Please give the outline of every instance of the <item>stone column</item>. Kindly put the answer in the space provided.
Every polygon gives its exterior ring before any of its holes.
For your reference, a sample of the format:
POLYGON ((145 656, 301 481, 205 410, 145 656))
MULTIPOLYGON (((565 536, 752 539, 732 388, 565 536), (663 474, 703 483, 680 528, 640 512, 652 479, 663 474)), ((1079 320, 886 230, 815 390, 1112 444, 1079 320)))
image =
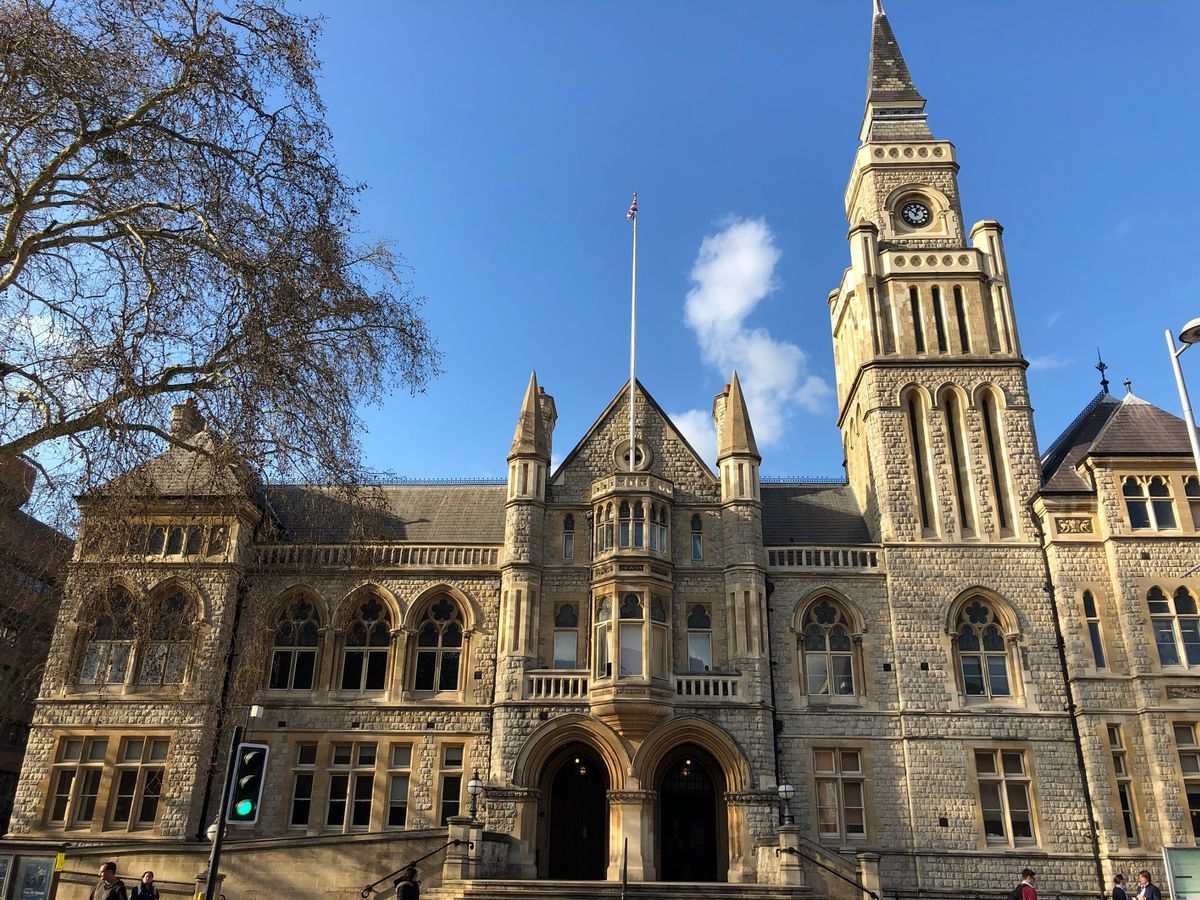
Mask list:
POLYGON ((883 893, 880 877, 879 868, 880 856, 876 853, 863 851, 857 854, 859 866, 859 881, 866 890, 864 890, 863 900, 870 900, 870 895, 865 891, 872 891, 877 897, 882 897, 883 893))
POLYGON ((443 868, 443 882, 458 881, 471 878, 473 865, 470 852, 470 845, 473 820, 468 816, 453 816, 448 818, 448 841, 463 841, 459 845, 448 847, 445 854, 443 868))
POLYGON ((621 881, 627 839, 628 843, 628 881, 654 881, 657 876, 653 861, 654 853, 653 811, 655 796, 654 791, 634 790, 623 790, 607 792, 609 811, 609 863, 606 878, 610 881, 621 881))
POLYGON ((795 825, 779 825, 778 830, 778 846, 775 851, 779 856, 779 867, 781 883, 788 886, 803 886, 805 881, 803 861, 798 852, 799 844, 799 828, 795 825))

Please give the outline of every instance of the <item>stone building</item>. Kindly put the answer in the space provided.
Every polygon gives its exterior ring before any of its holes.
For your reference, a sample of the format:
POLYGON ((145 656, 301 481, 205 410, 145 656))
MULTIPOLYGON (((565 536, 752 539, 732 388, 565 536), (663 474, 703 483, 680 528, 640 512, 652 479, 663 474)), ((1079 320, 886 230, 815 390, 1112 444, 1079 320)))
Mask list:
MULTIPOLYGON (((625 385, 554 471, 555 401, 531 378, 519 410, 504 484, 369 486, 357 500, 315 488, 279 487, 243 494, 236 479, 177 447, 141 468, 144 503, 117 558, 88 556, 88 507, 29 747, 10 838, 70 841, 68 872, 114 856, 183 884, 202 866, 232 725, 272 747, 263 814, 256 825, 232 828, 224 869, 239 896, 352 891, 457 835, 473 837, 471 850, 451 849, 440 890, 460 896, 559 891, 567 880, 661 882, 733 882, 722 894, 860 897, 854 881, 892 896, 1006 891, 1023 865, 1034 865, 1051 894, 1093 896, 1114 872, 1153 863, 1164 845, 1194 845, 1200 832, 1200 558, 1200 493, 1183 422, 1135 397, 1100 393, 1040 458, 999 223, 963 219, 956 147, 933 134, 886 15, 875 7, 865 122, 845 198, 851 262, 828 299, 848 481, 839 484, 766 481, 737 374, 713 402, 719 454, 711 471, 640 384, 625 385), (475 772, 485 786, 473 821, 466 786, 475 772), (633 447, 628 436, 631 393, 638 424, 633 447), (796 791, 782 808, 778 787, 796 791)), ((193 409, 181 406, 171 426, 178 436, 209 440, 193 409)))

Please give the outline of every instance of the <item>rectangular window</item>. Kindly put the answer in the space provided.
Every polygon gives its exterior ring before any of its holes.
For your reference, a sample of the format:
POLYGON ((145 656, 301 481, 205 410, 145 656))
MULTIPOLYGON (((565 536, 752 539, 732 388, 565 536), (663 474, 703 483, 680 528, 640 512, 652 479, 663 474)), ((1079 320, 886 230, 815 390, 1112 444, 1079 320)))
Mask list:
POLYGON ((459 815, 461 803, 460 799, 462 775, 444 775, 442 779, 441 796, 441 811, 439 823, 442 827, 447 824, 450 817, 459 815))
POLYGON ((960 342, 962 352, 966 353, 970 353, 971 349, 968 324, 963 295, 961 287, 956 285, 953 290, 960 342))
POLYGON ((577 656, 578 632, 574 629, 564 629, 554 631, 554 668, 567 669, 575 669, 578 663, 577 656))
MULTIPOLYGON (((53 792, 49 798, 46 816, 48 823, 66 827, 85 827, 91 825, 95 814, 101 779, 108 748, 108 738, 63 738, 59 744, 52 778, 53 792)), ((133 810, 137 797, 137 784, 130 787, 127 778, 125 785, 129 809, 133 810)), ((121 778, 117 777, 114 789, 113 804, 115 808, 120 798, 121 778)))
POLYGON ((642 656, 642 624, 622 623, 619 627, 620 649, 620 673, 621 677, 638 676, 643 675, 642 656))
POLYGON ((328 828, 344 830, 364 830, 370 827, 374 784, 374 770, 376 762, 376 745, 372 743, 334 744, 331 753, 331 765, 344 771, 331 772, 329 779, 329 790, 325 823, 328 828))
POLYGON ((317 744, 313 742, 297 744, 295 764, 293 771, 293 785, 292 798, 288 823, 290 827, 307 827, 310 821, 313 786, 315 775, 315 765, 317 758, 317 744))
POLYGON ((1200 844, 1200 745, 1197 741, 1197 723, 1175 723, 1173 728, 1180 764, 1180 769, 1185 785, 1186 800, 1194 836, 1200 844))
POLYGON ((1035 844, 1029 780, 1023 751, 1009 750, 976 751, 975 758, 985 839, 989 845, 1026 846, 1035 844))
POLYGON ((923 329, 921 304, 920 299, 919 292, 917 287, 910 287, 910 302, 913 332, 916 352, 921 353, 925 352, 925 345, 923 329))
POLYGON ((1115 724, 1107 725, 1107 731, 1113 763, 1113 769, 1117 784, 1117 796, 1123 828, 1128 847, 1136 847, 1139 843, 1135 806, 1133 799, 1132 777, 1128 767, 1126 751, 1120 726, 1115 724))
POLYGON ((394 744, 391 748, 389 760, 389 775, 387 828, 405 828, 407 821, 408 792, 412 758, 412 744, 394 744))
POLYGON ((940 288, 934 285, 931 289, 931 300, 934 313, 936 338, 939 352, 946 353, 948 348, 945 324, 945 318, 940 288))
POLYGON ((864 791, 864 778, 860 751, 856 749, 814 749, 815 790, 817 803, 818 834, 822 840, 843 841, 866 839, 864 791))
POLYGON ((1082 594, 1086 621, 1092 652, 1093 663, 1097 669, 1107 668, 1100 620, 1096 601, 1092 591, 1086 591, 1082 594))
POLYGON ((688 647, 688 672, 706 672, 711 671, 713 663, 712 646, 712 635, 710 631, 689 631, 687 635, 688 647))

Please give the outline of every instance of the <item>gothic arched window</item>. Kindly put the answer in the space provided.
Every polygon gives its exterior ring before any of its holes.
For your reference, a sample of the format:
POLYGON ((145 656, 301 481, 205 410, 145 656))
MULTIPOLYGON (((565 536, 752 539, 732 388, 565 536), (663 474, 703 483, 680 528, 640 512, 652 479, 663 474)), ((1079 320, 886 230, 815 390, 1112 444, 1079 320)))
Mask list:
POLYGON ((1179 587, 1170 600, 1158 586, 1153 586, 1148 593, 1147 602, 1161 666, 1173 666, 1200 667, 1200 616, 1195 598, 1186 587, 1179 587))
POLYGON ((712 641, 712 627, 710 610, 706 605, 696 604, 690 609, 687 620, 688 672, 707 672, 712 670, 713 664, 712 641))
POLYGON ((134 645, 135 630, 129 594, 115 589, 101 605, 90 629, 84 651, 78 680, 80 684, 91 685, 123 684, 128 680, 134 645))
POLYGON ((633 509, 633 538, 632 547, 639 549, 645 547, 645 514, 643 504, 639 501, 634 504, 633 509))
POLYGON ((703 557, 703 544, 702 519, 698 514, 694 514, 691 518, 691 557, 693 561, 700 561, 703 557))
POLYGON ((308 599, 301 597, 289 603, 281 616, 276 628, 268 687, 274 690, 311 690, 314 683, 317 650, 320 642, 320 621, 315 607, 308 599))
POLYGON ((387 609, 379 599, 373 596, 368 596, 360 602, 345 630, 340 688, 347 691, 382 691, 386 688, 391 639, 391 620, 387 609))
POLYGON ((446 597, 441 597, 429 606, 418 628, 416 657, 413 688, 417 691, 454 691, 459 689, 464 625, 463 615, 457 603, 446 597))
POLYGON ((628 548, 630 545, 630 528, 631 510, 628 502, 624 501, 620 503, 618 515, 619 520, 618 537, 618 545, 622 548, 628 548))
POLYGON ((1178 528, 1169 479, 1156 475, 1148 477, 1129 476, 1124 479, 1122 489, 1130 522, 1131 528, 1136 529, 1168 530, 1178 528))
POLYGON ((828 599, 821 599, 810 606, 804 618, 802 642, 806 690, 809 695, 852 696, 856 693, 853 655, 852 628, 844 611, 838 603, 828 599))
POLYGON ((965 602, 956 619, 955 651, 957 655, 962 682, 962 690, 966 696, 988 698, 1012 696, 1012 681, 1010 676, 1008 643, 1001 623, 993 608, 979 597, 965 602))
POLYGON ((573 559, 574 553, 575 521, 573 515, 569 514, 564 516, 563 525, 563 558, 569 560, 573 559))
POLYGON ((554 620, 553 647, 554 653, 553 668, 574 669, 578 664, 578 643, 579 623, 578 610, 576 604, 563 604, 558 607, 554 620))
POLYGON ((189 611, 191 603, 188 597, 181 592, 173 591, 153 610, 153 619, 147 630, 148 638, 145 643, 141 657, 138 683, 144 685, 163 685, 180 684, 184 681, 192 644, 191 638, 192 616, 189 611))

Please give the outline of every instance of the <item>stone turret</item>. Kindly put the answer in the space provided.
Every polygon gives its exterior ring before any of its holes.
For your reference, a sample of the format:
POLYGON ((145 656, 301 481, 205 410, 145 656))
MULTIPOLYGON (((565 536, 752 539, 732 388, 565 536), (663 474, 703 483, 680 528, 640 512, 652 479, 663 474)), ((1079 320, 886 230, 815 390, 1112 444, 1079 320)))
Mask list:
POLYGON ((714 419, 718 442, 717 462, 721 478, 721 502, 742 501, 760 502, 759 469, 761 461, 737 372, 733 371, 728 389, 714 399, 714 419))

